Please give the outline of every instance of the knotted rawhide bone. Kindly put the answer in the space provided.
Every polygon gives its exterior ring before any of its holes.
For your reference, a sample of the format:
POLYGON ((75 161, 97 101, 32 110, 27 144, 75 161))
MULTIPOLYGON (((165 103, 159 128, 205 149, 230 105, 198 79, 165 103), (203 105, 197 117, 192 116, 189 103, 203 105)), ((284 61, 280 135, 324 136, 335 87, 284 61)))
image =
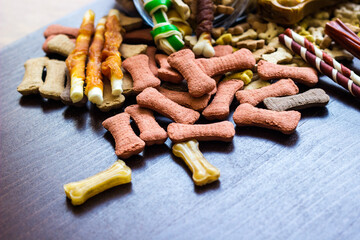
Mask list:
POLYGON ((330 98, 325 92, 325 91, 319 88, 314 88, 300 94, 284 97, 271 97, 264 99, 264 104, 268 109, 276 111, 295 110, 303 109, 313 107, 324 107, 329 102, 330 98))
POLYGON ((233 100, 235 93, 242 88, 244 84, 243 81, 230 79, 232 80, 227 80, 221 81, 217 88, 217 91, 215 96, 211 103, 205 109, 202 113, 202 114, 206 119, 211 120, 223 120, 227 118, 229 114, 230 110, 229 107, 230 105, 233 100))
POLYGON ((200 151, 199 149, 199 145, 198 141, 194 140, 190 140, 190 141, 174 144, 172 148, 172 151, 175 156, 181 158, 186 164, 193 173, 192 178, 195 184, 196 185, 201 186, 215 181, 219 179, 220 175, 220 171, 215 167, 208 162, 200 151))
POLYGON ((60 100, 61 98, 60 97, 64 89, 65 81, 65 77, 66 65, 64 61, 54 60, 48 60, 46 66, 46 76, 44 84, 39 88, 39 91, 42 97, 56 100, 60 100))
POLYGON ((261 89, 245 90, 241 90, 237 92, 236 93, 236 97, 238 101, 242 104, 243 103, 248 103, 254 106, 255 106, 261 102, 266 98, 270 97, 285 96, 298 94, 299 90, 295 83, 290 79, 282 79, 277 82, 268 86, 260 88, 261 89))
POLYGON ((206 94, 201 97, 197 98, 192 97, 188 92, 175 91, 160 87, 158 91, 171 100, 181 105, 192 109, 197 111, 201 111, 202 110, 207 106, 211 96, 210 94, 206 94))
POLYGON ((154 88, 147 88, 139 94, 136 98, 138 104, 142 107, 151 109, 171 119, 176 122, 180 123, 193 124, 199 119, 200 115, 197 111, 184 107, 178 104, 166 97, 154 88))
POLYGON ((169 138, 175 143, 187 141, 193 139, 200 141, 218 141, 231 142, 235 134, 235 129, 233 123, 226 121, 221 122, 206 124, 195 124, 193 125, 189 124, 173 123, 169 124, 167 130, 169 138))
POLYGON ((95 15, 92 10, 88 10, 85 14, 82 22, 76 42, 75 48, 66 60, 66 64, 68 69, 69 69, 71 81, 70 96, 71 100, 75 103, 81 101, 83 98, 83 91, 84 91, 83 87, 85 79, 85 63, 87 58, 89 45, 90 45, 91 37, 94 32, 94 19, 95 15))
POLYGON ((161 80, 154 76, 154 75, 150 69, 149 64, 149 59, 147 55, 143 54, 139 54, 139 55, 128 58, 123 62, 123 67, 126 71, 130 73, 133 79, 133 90, 138 93, 142 91, 148 87, 156 87, 160 86, 161 80))
POLYGON ((156 54, 157 48, 153 46, 148 46, 145 53, 149 58, 149 67, 153 74, 156 76, 158 75, 158 68, 156 64, 155 56, 156 54))
POLYGON ((67 36, 63 34, 60 34, 53 37, 49 37, 44 45, 46 44, 46 46, 43 46, 43 50, 47 53, 54 53, 59 54, 66 57, 74 50, 75 46, 75 39, 71 39, 67 36))
POLYGON ((84 203, 88 199, 106 190, 119 185, 124 184, 131 182, 131 170, 122 160, 117 160, 114 164, 104 171, 100 172, 95 175, 80 181, 76 182, 72 182, 64 185, 64 188, 66 195, 71 201, 73 205, 80 205, 84 203))
POLYGON ((142 152, 145 146, 145 142, 136 135, 131 127, 130 122, 130 114, 123 112, 107 119, 101 124, 111 133, 114 138, 115 142, 115 154, 121 158, 127 159, 131 156, 142 152))
POLYGON ((220 57, 215 57, 208 59, 202 58, 196 59, 196 63, 199 65, 206 75, 210 76, 214 76, 223 74, 227 72, 234 71, 250 69, 254 67, 256 63, 255 59, 250 50, 246 49, 241 49, 231 54, 220 57))
POLYGON ((197 42, 193 48, 194 53, 197 55, 202 55, 205 57, 212 57, 215 55, 215 51, 211 43, 211 34, 213 25, 212 23, 214 18, 213 7, 213 0, 197 0, 197 17, 196 19, 197 23, 196 30, 197 42))
POLYGON ((246 103, 239 105, 235 111, 233 115, 233 119, 236 125, 240 127, 243 126, 254 126, 266 128, 276 130, 281 132, 285 134, 290 134, 294 132, 300 120, 301 116, 300 112, 291 110, 292 111, 286 111, 280 112, 258 108, 246 103))
POLYGON ((305 85, 311 87, 313 87, 318 81, 317 71, 310 67, 295 67, 280 65, 261 60, 257 66, 257 70, 259 75, 262 80, 272 80, 286 78, 290 78, 294 81, 305 85))
POLYGON ((72 38, 77 38, 77 37, 79 33, 79 28, 68 27, 57 24, 51 24, 53 25, 49 25, 44 32, 44 37, 47 38, 51 36, 60 34, 64 34, 72 38))
POLYGON ((136 105, 131 105, 127 107, 126 107, 124 111, 130 115, 137 125, 140 131, 140 137, 146 144, 148 146, 155 144, 162 144, 166 141, 167 137, 168 137, 166 132, 156 121, 152 111, 148 109, 140 107, 139 105, 135 104, 136 105))
MULTIPOLYGON (((123 94, 118 95, 120 96, 115 96, 112 94, 112 90, 110 81, 108 79, 104 79, 103 84, 103 101, 99 104, 97 104, 97 106, 101 111, 106 112, 111 110, 112 109, 116 109, 120 108, 123 104, 125 100, 125 98, 123 94)), ((125 87, 124 89, 124 94, 125 92, 125 87)), ((124 80, 125 80, 125 75, 124 76, 124 80)), ((125 82, 125 81, 124 82, 123 80, 123 85, 125 82)))
POLYGON ((123 74, 121 68, 121 58, 119 48, 123 40, 122 35, 121 35, 125 30, 121 27, 120 22, 120 12, 115 9, 111 9, 107 17, 105 26, 106 26, 104 47, 102 51, 102 65, 101 63, 102 73, 111 81, 112 93, 113 95, 118 96, 123 92, 122 86, 122 82, 123 74))
POLYGON ((86 81, 85 93, 88 97, 89 101, 95 104, 101 104, 103 101, 103 85, 101 69, 101 54, 104 44, 104 38, 105 26, 106 18, 101 18, 98 23, 96 27, 94 36, 93 40, 89 49, 89 57, 87 65, 86 73, 86 77, 85 81, 86 81))
POLYGON ((168 58, 168 62, 172 68, 177 69, 186 80, 188 84, 189 93, 194 97, 200 97, 205 94, 209 93, 216 87, 216 83, 214 79, 213 79, 203 72, 196 62, 194 53, 189 49, 185 49, 172 54, 168 58))
POLYGON ((180 83, 184 79, 180 73, 173 69, 172 69, 167 60, 168 56, 164 54, 156 54, 155 57, 156 60, 159 64, 160 65, 160 69, 158 69, 158 76, 161 80, 174 83, 180 83))
POLYGON ((38 58, 35 58, 27 60, 24 65, 25 69, 25 73, 21 83, 17 86, 17 91, 23 95, 26 95, 35 94, 39 93, 39 89, 43 84, 42 76, 44 68, 46 65, 49 59, 46 57, 42 57, 38 58))
POLYGON ((170 54, 179 50, 184 47, 183 37, 179 30, 174 25, 170 23, 167 17, 166 13, 171 4, 171 0, 144 0, 144 6, 145 10, 151 15, 154 25, 153 30, 151 33, 154 39, 155 44, 157 45, 159 49, 163 50, 165 53, 170 54))

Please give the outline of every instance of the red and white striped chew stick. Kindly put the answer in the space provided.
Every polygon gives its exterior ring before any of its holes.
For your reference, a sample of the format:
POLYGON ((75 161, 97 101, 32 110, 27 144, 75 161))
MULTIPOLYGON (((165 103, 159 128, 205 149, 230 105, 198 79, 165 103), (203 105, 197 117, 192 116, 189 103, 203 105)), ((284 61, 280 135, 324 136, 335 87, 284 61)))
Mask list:
POLYGON ((308 40, 302 36, 298 34, 289 28, 285 30, 284 34, 290 37, 291 38, 296 42, 318 57, 323 60, 328 64, 333 67, 341 73, 346 77, 350 78, 357 86, 360 86, 360 77, 351 70, 340 63, 324 52, 318 48, 308 40))
POLYGON ((280 34, 279 37, 279 41, 291 50, 302 57, 303 59, 322 73, 327 76, 346 89, 350 91, 351 94, 360 99, 360 87, 353 83, 353 81, 345 76, 337 70, 325 62, 320 58, 316 56, 305 48, 301 46, 301 45, 297 43, 291 38, 284 34, 280 34))

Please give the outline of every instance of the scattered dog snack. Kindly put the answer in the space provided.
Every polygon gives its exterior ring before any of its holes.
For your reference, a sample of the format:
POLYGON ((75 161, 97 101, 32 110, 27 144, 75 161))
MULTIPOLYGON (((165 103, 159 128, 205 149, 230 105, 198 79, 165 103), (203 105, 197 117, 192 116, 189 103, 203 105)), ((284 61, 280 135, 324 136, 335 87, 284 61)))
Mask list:
POLYGON ((183 159, 192 172, 193 174, 192 178, 195 184, 201 186, 215 181, 219 179, 220 175, 220 171, 215 167, 208 162, 200 151, 199 148, 199 142, 195 140, 191 140, 186 142, 174 144, 172 148, 172 151, 174 155, 183 159))
POLYGON ((121 55, 121 56, 125 58, 125 59, 141 54, 145 54, 148 47, 147 45, 143 44, 128 44, 122 43, 119 50, 121 55))
POLYGON ((115 96, 112 94, 112 90, 110 81, 108 79, 104 79, 103 84, 103 101, 97 105, 100 111, 106 112, 112 110, 110 109, 115 109, 120 108, 123 104, 125 100, 125 97, 121 94, 117 96, 115 96))
POLYGON ((244 103, 239 105, 235 111, 233 115, 233 119, 236 125, 240 127, 243 126, 254 126, 266 128, 276 130, 281 132, 285 134, 290 134, 295 131, 301 116, 300 112, 294 111, 286 111, 280 112, 269 110, 257 108, 248 103, 244 103))
POLYGON ((66 67, 65 73, 66 79, 65 77, 66 85, 63 91, 60 96, 62 102, 66 105, 68 105, 78 107, 82 107, 86 104, 88 99, 87 100, 86 94, 81 101, 74 103, 72 101, 70 97, 71 81, 69 70, 66 67))
POLYGON ((294 110, 298 110, 313 107, 322 107, 326 106, 330 99, 328 95, 325 92, 325 91, 319 88, 314 88, 300 94, 284 97, 272 97, 264 99, 264 104, 268 109, 276 111, 294 110))
POLYGON ((233 53, 233 50, 232 46, 228 45, 219 45, 214 47, 215 53, 214 57, 220 57, 228 55, 232 53, 233 53))
POLYGON ((145 142, 136 135, 131 127, 130 122, 130 114, 123 112, 107 119, 101 124, 111 133, 114 138, 115 142, 115 154, 120 157, 126 159, 133 155, 135 155, 143 151, 145 146, 145 142))
POLYGON ((265 40, 261 39, 262 40, 255 40, 247 39, 249 40, 245 40, 237 42, 236 45, 237 48, 246 48, 252 51, 263 48, 265 44, 265 40))
POLYGON ((42 76, 44 68, 49 60, 47 57, 41 57, 39 58, 35 58, 27 60, 24 65, 25 69, 25 73, 22 81, 17 88, 17 91, 23 95, 26 95, 35 94, 39 93, 39 89, 43 84, 42 76))
POLYGON ((250 90, 257 89, 271 85, 269 81, 265 81, 260 79, 261 80, 256 80, 251 82, 243 88, 245 89, 243 90, 250 90))
POLYGON ((53 35, 64 34, 70 37, 71 38, 77 38, 78 34, 79 34, 79 30, 78 28, 68 27, 57 24, 51 24, 53 25, 49 25, 44 32, 44 37, 47 38, 53 35))
POLYGON ((71 201, 72 205, 80 205, 90 198, 106 190, 119 185, 124 184, 131 182, 131 170, 122 160, 118 160, 106 170, 98 173, 95 175, 83 180, 76 182, 72 182, 64 185, 64 188, 66 195, 71 201))
POLYGON ((197 111, 184 107, 178 104, 166 97, 154 88, 147 88, 139 94, 136 98, 138 104, 142 107, 151 109, 179 123, 193 124, 199 119, 200 115, 197 111))
POLYGON ((63 34, 58 34, 60 35, 55 35, 57 36, 47 38, 47 40, 49 39, 50 40, 45 42, 43 46, 43 50, 47 53, 55 53, 66 57, 74 50, 75 46, 75 42, 67 36, 63 34))
POLYGON ((253 51, 253 56, 255 59, 257 63, 262 57, 262 56, 266 54, 275 52, 276 49, 273 47, 267 45, 263 47, 264 48, 259 49, 254 52, 253 51))
POLYGON ((270 97, 283 96, 293 95, 298 94, 299 90, 295 83, 290 79, 282 79, 275 83, 263 88, 251 90, 241 90, 237 92, 236 93, 236 97, 238 101, 242 104, 244 103, 248 103, 254 106, 255 106, 261 102, 266 98, 270 97))
POLYGON ((155 57, 157 50, 157 48, 153 46, 148 46, 145 53, 149 58, 149 65, 150 69, 155 76, 159 75, 158 74, 158 68, 156 62, 155 57))
POLYGON ((248 85, 252 80, 253 76, 253 72, 250 70, 244 70, 246 71, 234 73, 227 75, 226 76, 223 80, 227 80, 236 79, 240 80, 245 84, 243 85, 248 85))
POLYGON ((263 60, 261 60, 258 64, 257 70, 259 75, 262 80, 272 80, 286 78, 290 78, 296 82, 306 85, 306 86, 313 87, 318 81, 317 71, 310 67, 292 67, 274 64, 263 60))
POLYGON ((167 130, 169 138, 175 143, 187 141, 193 139, 200 141, 218 141, 231 142, 235 134, 234 124, 226 120, 221 122, 206 124, 192 124, 170 123, 168 126, 167 130))
POLYGON ((285 48, 281 47, 279 47, 275 52, 267 54, 263 54, 262 57, 262 59, 275 64, 284 63, 290 63, 293 58, 292 54, 289 53, 285 48))
POLYGON ((180 73, 173 69, 172 69, 167 60, 168 56, 164 54, 156 54, 155 57, 156 63, 157 61, 160 66, 160 69, 158 69, 158 77, 162 80, 167 82, 178 83, 182 82, 183 78, 184 79, 180 73))
POLYGON ((66 66, 64 61, 54 60, 48 60, 46 66, 47 71, 46 72, 46 76, 44 84, 39 88, 39 91, 42 97, 56 100, 60 100, 61 98, 60 97, 64 89, 65 81, 65 74, 66 66))
POLYGON ((120 18, 119 21, 121 26, 127 31, 131 31, 139 28, 142 26, 143 22, 142 18, 135 17, 131 17, 127 16, 124 14, 120 12, 119 13, 120 18))
POLYGON ((188 108, 190 108, 197 111, 201 111, 202 110, 207 106, 211 96, 210 94, 206 94, 201 97, 197 98, 192 97, 188 92, 176 91, 171 90, 161 87, 157 90, 161 93, 168 98, 173 101, 179 104, 188 108))
POLYGON ((217 92, 212 102, 205 109, 202 113, 202 114, 206 119, 211 120, 223 120, 227 118, 230 112, 229 106, 233 100, 235 93, 242 88, 244 84, 242 81, 236 80, 225 80, 221 81, 218 87, 217 92))
POLYGON ((159 125, 156 121, 152 111, 148 109, 140 107, 139 105, 135 104, 136 105, 131 105, 127 107, 126 107, 124 111, 129 114, 130 114, 131 118, 135 121, 140 131, 140 137, 146 144, 148 146, 155 144, 163 144, 166 140, 168 136, 165 130, 159 126, 159 125))
POLYGON ((149 58, 146 54, 142 54, 126 59, 123 63, 123 68, 131 74, 133 81, 133 90, 136 92, 140 92, 149 87, 156 87, 160 86, 161 80, 154 76, 154 75, 150 69, 148 62, 149 62, 149 58))

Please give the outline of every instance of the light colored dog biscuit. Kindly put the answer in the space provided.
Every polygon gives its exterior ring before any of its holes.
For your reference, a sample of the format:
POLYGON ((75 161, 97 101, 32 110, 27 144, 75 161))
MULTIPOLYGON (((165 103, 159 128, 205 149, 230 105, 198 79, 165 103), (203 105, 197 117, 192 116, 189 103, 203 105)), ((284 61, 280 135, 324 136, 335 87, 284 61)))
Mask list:
POLYGON ((66 69, 66 65, 64 61, 54 60, 48 60, 46 67, 47 71, 46 72, 46 76, 44 84, 39 88, 39 91, 42 97, 57 100, 61 100, 61 95, 64 89, 66 74, 65 76, 66 69))
POLYGON ((25 73, 22 81, 17 88, 17 91, 21 93, 23 95, 35 94, 39 93, 39 89, 43 84, 42 76, 44 67, 45 67, 49 59, 46 57, 42 57, 38 58, 35 58, 27 60, 24 65, 25 69, 25 73))
POLYGON ((104 79, 103 82, 103 101, 101 104, 97 104, 97 106, 101 111, 106 112, 111 110, 114 109, 120 108, 123 104, 125 100, 125 99, 124 95, 121 94, 117 96, 112 95, 112 90, 110 81, 108 79, 104 79))
POLYGON ((146 51, 148 46, 144 44, 128 44, 122 43, 119 50, 122 57, 126 59, 140 54, 144 54, 146 51))

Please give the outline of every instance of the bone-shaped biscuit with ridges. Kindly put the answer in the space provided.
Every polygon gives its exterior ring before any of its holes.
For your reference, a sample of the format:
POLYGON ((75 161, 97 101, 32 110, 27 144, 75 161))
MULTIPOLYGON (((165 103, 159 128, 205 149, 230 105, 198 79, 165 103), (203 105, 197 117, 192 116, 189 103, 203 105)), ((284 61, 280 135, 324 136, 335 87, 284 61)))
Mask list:
POLYGON ((269 110, 257 108, 249 104, 245 103, 240 105, 235 111, 233 115, 233 119, 236 125, 240 127, 243 126, 254 126, 266 128, 276 130, 281 132, 285 134, 290 134, 294 132, 300 120, 301 116, 300 112, 294 111, 286 111, 280 112, 269 110))
POLYGON ((25 69, 25 72, 21 83, 18 85, 17 90, 19 92, 23 95, 35 94, 39 93, 39 89, 43 84, 42 76, 44 68, 46 65, 49 59, 46 57, 42 57, 38 58, 35 58, 27 60, 24 65, 25 69))
POLYGON ((181 74, 172 68, 171 67, 167 61, 168 56, 164 54, 156 54, 155 57, 156 62, 158 62, 160 66, 160 69, 158 69, 158 77, 162 80, 167 82, 176 83, 180 83, 184 79, 181 74))
POLYGON ((196 122, 199 119, 200 115, 197 111, 184 107, 178 104, 166 97, 154 88, 147 88, 136 97, 137 103, 142 107, 151 109, 179 123, 183 123, 192 124, 196 122))
POLYGON ((61 98, 60 97, 64 89, 65 81, 65 75, 66 65, 64 61, 54 60, 49 60, 46 65, 47 72, 44 84, 39 88, 39 91, 42 97, 56 100, 60 100, 61 98))

